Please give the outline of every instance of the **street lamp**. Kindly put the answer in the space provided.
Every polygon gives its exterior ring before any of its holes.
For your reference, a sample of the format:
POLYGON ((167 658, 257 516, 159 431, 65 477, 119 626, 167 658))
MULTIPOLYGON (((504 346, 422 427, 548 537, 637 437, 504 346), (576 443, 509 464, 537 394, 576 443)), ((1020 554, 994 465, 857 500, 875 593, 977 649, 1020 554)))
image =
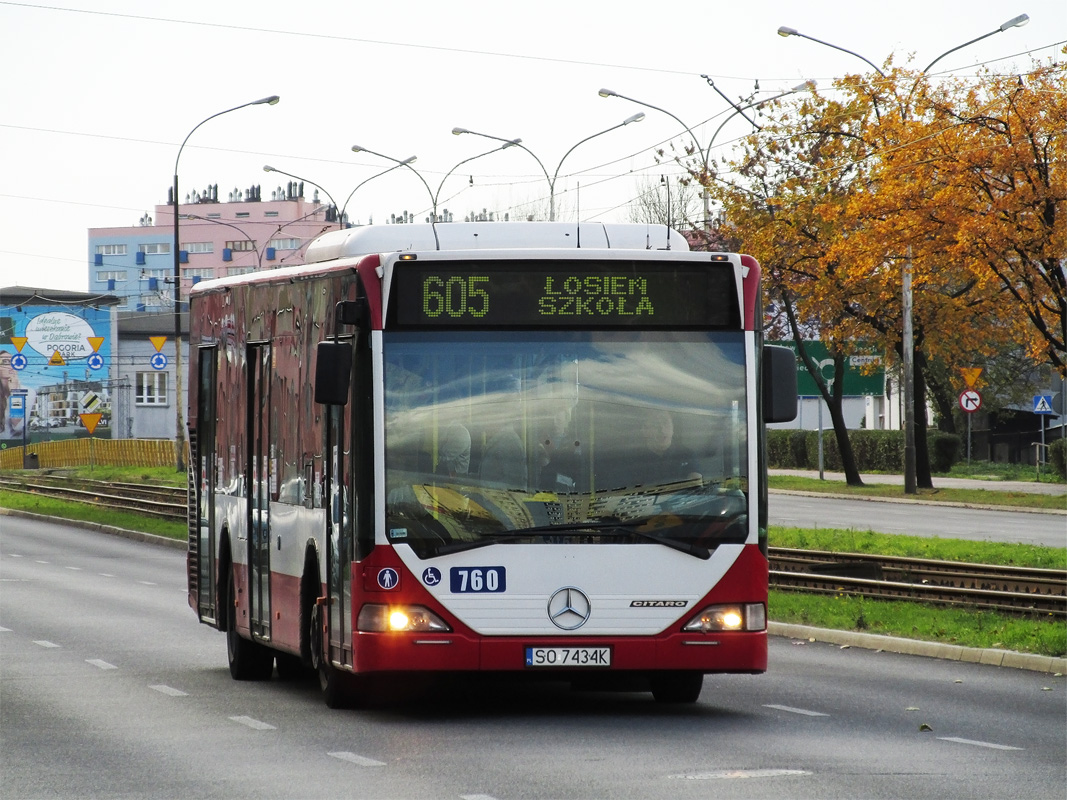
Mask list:
POLYGON ((173 261, 174 297, 175 380, 176 430, 176 470, 180 472, 185 470, 184 448, 185 444, 182 382, 181 375, 181 307, 180 303, 181 289, 180 260, 179 209, 180 205, 179 196, 178 166, 182 152, 191 135, 205 123, 217 117, 249 106, 266 104, 275 106, 279 101, 279 96, 273 95, 221 111, 206 118, 191 129, 182 142, 176 157, 173 177, 174 231, 173 261))
POLYGON ((511 145, 519 147, 531 155, 542 169, 548 182, 550 191, 550 210, 549 221, 555 221, 555 184, 564 160, 580 145, 592 139, 635 122, 641 122, 645 116, 643 112, 631 116, 620 123, 593 134, 579 141, 568 150, 560 160, 552 177, 549 177, 547 170, 539 158, 530 150, 521 143, 521 139, 508 140, 463 128, 457 127, 452 130, 453 135, 470 134, 506 143, 505 147, 511 145))
MULTIPOLYGON (((521 145, 521 139, 516 139, 507 141, 501 146, 465 159, 459 162, 450 169, 443 177, 434 196, 433 204, 435 216, 440 194, 447 179, 461 166, 474 160, 503 150, 509 147, 521 145)), ((453 129, 454 134, 457 129, 453 129)))
MULTIPOLYGON (((610 89, 603 88, 597 93, 602 97, 616 97, 664 113, 680 124, 693 140, 703 170, 702 179, 706 180, 710 174, 709 161, 711 147, 726 121, 739 114, 744 115, 744 111, 814 85, 811 80, 788 91, 770 98, 742 106, 737 106, 715 86, 714 82, 707 75, 702 75, 711 87, 727 100, 734 109, 734 113, 730 115, 716 131, 709 144, 706 152, 691 128, 676 115, 667 110, 643 101, 622 95, 610 89)), ((702 182, 702 193, 705 230, 710 230, 710 199, 708 187, 702 182)), ((754 126, 756 123, 745 115, 754 126)))
MULTIPOLYGON (((910 246, 902 268, 902 366, 904 389, 904 428, 905 432, 904 465, 904 490, 906 494, 917 494, 914 398, 914 347, 912 265, 910 246)), ((1005 22, 996 29, 944 52, 923 69, 916 83, 926 74, 931 67, 947 55, 994 34, 1025 25, 1029 20, 1028 15, 1022 14, 1005 22)), ((872 67, 885 79, 885 73, 863 56, 839 46, 799 33, 796 29, 786 26, 780 26, 777 33, 782 37, 798 36, 857 57, 872 67)), ((901 105, 902 119, 906 119, 907 110, 901 105)))
MULTIPOLYGON (((432 214, 431 221, 436 224, 436 207, 434 194, 421 174, 410 165, 416 161, 416 155, 402 160, 370 150, 359 145, 353 145, 351 150, 357 153, 364 152, 392 162, 397 166, 378 174, 384 174, 395 168, 406 167, 417 176, 427 190, 431 200, 432 214)), ((434 236, 436 248, 441 249, 435 225, 430 225, 434 236)), ((355 193, 355 188, 352 193, 349 198, 355 193)))
POLYGON ((196 220, 215 224, 225 226, 237 231, 247 241, 251 244, 257 263, 257 268, 262 269, 262 256, 254 239, 248 236, 244 230, 235 224, 212 218, 191 214, 184 214, 180 217, 187 220, 196 220))
POLYGON ((340 214, 339 207, 327 190, 318 184, 305 178, 277 169, 270 165, 264 165, 263 171, 269 173, 277 173, 311 185, 323 192, 330 201, 334 209, 339 212, 338 221, 338 226, 344 228, 343 218, 340 214))

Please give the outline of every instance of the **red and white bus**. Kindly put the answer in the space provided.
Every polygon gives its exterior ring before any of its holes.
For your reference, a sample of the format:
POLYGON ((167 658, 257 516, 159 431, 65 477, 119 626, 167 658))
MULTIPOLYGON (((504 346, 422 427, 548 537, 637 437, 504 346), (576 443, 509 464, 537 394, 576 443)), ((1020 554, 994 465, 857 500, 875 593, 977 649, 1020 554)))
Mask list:
POLYGON ((379 677, 486 671, 548 675, 588 684, 644 686, 661 702, 695 702, 708 672, 760 673, 767 668, 767 559, 764 424, 796 415, 796 371, 793 353, 762 342, 759 266, 750 256, 689 251, 682 236, 662 226, 541 223, 457 223, 363 227, 327 233, 308 246, 305 265, 198 283, 191 292, 189 601, 202 622, 226 632, 230 672, 241 681, 317 671, 328 706, 357 701, 379 677))

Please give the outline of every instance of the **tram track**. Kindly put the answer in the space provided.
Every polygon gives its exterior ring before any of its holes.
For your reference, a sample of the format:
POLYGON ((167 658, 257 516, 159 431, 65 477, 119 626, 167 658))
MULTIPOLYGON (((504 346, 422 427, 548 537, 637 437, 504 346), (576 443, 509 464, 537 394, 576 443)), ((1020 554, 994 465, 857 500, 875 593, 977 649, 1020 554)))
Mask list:
POLYGON ((1067 617, 1067 570, 1062 570, 990 565, 866 554, 774 548, 770 548, 770 587, 822 594, 849 594, 881 599, 893 599, 994 610, 1017 614, 1046 614, 1061 618, 1067 617))
POLYGON ((37 475, 30 477, 0 477, 0 489, 44 496, 133 512, 166 519, 184 522, 187 518, 186 488, 182 487, 151 486, 145 484, 78 479, 60 475, 37 475))
MULTIPOLYGON (((771 588, 819 594, 842 594, 995 610, 1007 613, 1067 617, 1067 570, 1059 570, 989 565, 865 554, 778 548, 769 549, 771 588)), ((143 484, 77 479, 59 475, 40 475, 29 477, 0 477, 0 488, 119 509, 177 521, 187 520, 186 490, 182 487, 162 487, 143 484)))

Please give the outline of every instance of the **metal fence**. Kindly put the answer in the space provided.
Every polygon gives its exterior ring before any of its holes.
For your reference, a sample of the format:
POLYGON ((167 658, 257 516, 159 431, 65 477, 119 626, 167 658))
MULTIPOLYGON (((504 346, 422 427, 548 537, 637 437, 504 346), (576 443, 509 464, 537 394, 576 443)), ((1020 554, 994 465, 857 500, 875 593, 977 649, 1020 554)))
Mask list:
POLYGON ((36 443, 24 448, 20 446, 0 450, 0 469, 51 468, 90 465, 153 467, 163 467, 176 465, 175 441, 160 439, 107 439, 89 437, 36 443))

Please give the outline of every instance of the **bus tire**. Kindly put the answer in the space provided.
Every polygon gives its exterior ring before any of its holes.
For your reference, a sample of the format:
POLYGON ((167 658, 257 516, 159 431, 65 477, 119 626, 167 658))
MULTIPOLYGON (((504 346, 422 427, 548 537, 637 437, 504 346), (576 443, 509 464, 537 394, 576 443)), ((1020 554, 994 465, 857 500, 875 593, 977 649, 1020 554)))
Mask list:
POLYGON ((700 672, 690 671, 662 671, 652 675, 650 681, 652 694, 656 702, 678 704, 697 702, 702 689, 704 675, 700 672))
POLYGON ((346 674, 333 667, 326 655, 323 633, 322 606, 315 605, 310 616, 310 622, 308 634, 312 664, 312 668, 317 676, 324 701, 328 708, 337 709, 348 707, 351 702, 351 694, 346 674))
POLYGON ((269 680, 272 674, 274 665, 274 655, 272 650, 259 643, 242 637, 237 630, 235 592, 232 574, 228 581, 227 591, 228 623, 226 632, 228 664, 231 676, 234 680, 245 681, 269 680))

